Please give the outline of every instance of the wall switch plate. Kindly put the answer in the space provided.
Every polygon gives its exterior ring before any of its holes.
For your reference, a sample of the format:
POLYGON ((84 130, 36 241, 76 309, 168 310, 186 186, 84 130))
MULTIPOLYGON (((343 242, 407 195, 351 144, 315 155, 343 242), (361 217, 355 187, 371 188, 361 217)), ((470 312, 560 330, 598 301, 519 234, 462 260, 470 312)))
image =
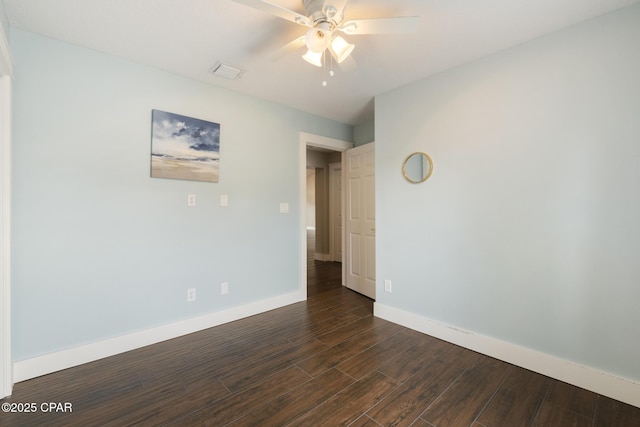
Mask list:
POLYGON ((196 300, 196 289, 194 288, 189 288, 187 291, 187 302, 192 302, 196 300))
POLYGON ((191 207, 196 206, 196 195, 194 194, 189 194, 187 198, 187 206, 191 207))
POLYGON ((280 213, 289 213, 289 204, 285 202, 281 203, 280 204, 280 213))
POLYGON ((391 293, 392 291, 392 284, 391 280, 386 279, 385 281, 384 279, 384 288, 385 292, 391 293))
POLYGON ((228 282, 224 282, 222 283, 221 284, 221 295, 225 295, 229 293, 229 284, 228 282))
POLYGON ((224 194, 222 195, 220 195, 220 206, 228 206, 228 195, 224 194))

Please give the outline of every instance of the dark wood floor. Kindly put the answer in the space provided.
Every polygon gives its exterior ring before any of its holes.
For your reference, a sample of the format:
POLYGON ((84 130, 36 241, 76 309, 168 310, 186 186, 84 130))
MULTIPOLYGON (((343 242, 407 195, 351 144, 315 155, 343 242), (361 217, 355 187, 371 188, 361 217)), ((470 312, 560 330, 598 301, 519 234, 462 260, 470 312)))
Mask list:
POLYGON ((319 262, 309 258, 309 299, 304 302, 17 384, 13 396, 1 403, 36 403, 36 413, 0 413, 0 426, 120 426, 131 425, 154 426, 381 426, 454 426, 493 427, 498 426, 585 427, 640 426, 640 409, 616 401, 487 357, 372 316, 372 301, 340 286, 340 264, 319 262), (41 402, 71 402, 73 413, 43 413, 41 402))
POLYGON ((307 292, 308 298, 327 291, 341 288, 342 280, 342 274, 341 263, 333 262, 324 262, 315 260, 315 232, 311 230, 307 230, 307 292))

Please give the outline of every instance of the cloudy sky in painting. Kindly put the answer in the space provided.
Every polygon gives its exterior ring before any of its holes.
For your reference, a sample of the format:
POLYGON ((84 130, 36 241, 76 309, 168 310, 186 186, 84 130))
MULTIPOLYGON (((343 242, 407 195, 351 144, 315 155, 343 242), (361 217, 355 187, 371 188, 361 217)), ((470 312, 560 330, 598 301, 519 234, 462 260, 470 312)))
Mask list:
POLYGON ((218 159, 220 142, 220 124, 153 109, 152 116, 152 154, 183 159, 218 159))

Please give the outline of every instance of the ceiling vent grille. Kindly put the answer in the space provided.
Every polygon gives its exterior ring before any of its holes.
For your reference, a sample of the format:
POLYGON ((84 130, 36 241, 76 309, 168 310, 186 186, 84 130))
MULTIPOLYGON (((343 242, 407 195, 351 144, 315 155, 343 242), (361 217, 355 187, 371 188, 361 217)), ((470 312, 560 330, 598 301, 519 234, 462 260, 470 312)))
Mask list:
POLYGON ((242 70, 220 63, 216 63, 210 70, 211 73, 219 77, 220 77, 232 80, 239 78, 242 73, 242 70))

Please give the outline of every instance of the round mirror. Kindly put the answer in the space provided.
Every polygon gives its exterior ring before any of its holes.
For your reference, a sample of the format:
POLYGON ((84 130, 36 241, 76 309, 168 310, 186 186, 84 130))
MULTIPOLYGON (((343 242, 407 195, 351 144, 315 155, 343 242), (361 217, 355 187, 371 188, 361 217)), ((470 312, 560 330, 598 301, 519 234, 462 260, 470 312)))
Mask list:
POLYGON ((433 169, 433 162, 431 157, 427 154, 423 152, 415 152, 408 156, 403 163, 403 174, 406 180, 412 183, 421 183, 427 180, 431 176, 433 169))

